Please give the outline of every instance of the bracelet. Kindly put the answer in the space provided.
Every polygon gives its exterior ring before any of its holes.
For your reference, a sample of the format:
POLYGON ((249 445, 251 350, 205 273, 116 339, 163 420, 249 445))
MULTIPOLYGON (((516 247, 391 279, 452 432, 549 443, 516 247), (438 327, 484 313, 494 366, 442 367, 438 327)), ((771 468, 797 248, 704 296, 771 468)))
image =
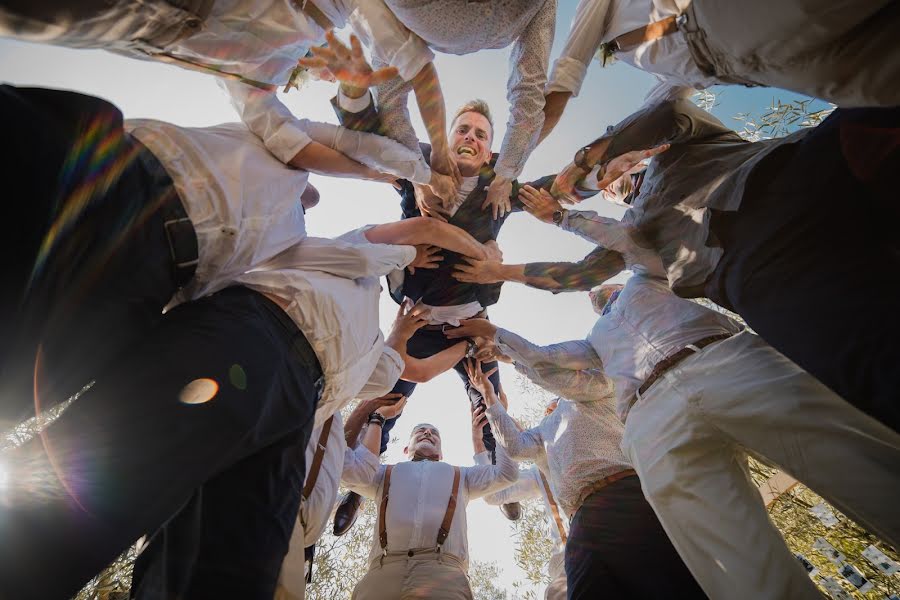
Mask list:
POLYGON ((368 417, 368 423, 372 424, 373 423, 377 423, 381 427, 383 427, 386 421, 386 418, 377 412, 372 412, 368 417))

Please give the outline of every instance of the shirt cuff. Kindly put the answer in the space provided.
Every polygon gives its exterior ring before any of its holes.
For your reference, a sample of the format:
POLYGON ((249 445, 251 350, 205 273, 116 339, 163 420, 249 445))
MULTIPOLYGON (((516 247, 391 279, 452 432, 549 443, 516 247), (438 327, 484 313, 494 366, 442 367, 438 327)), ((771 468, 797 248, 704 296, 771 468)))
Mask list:
POLYGON ((396 68, 400 77, 406 81, 411 81, 425 66, 433 61, 435 57, 434 53, 430 49, 421 38, 411 32, 407 39, 397 51, 393 55, 388 57, 388 64, 396 68))
POLYGON ((367 90, 366 93, 358 98, 351 98, 345 95, 342 89, 339 86, 338 95, 338 104, 340 108, 350 113, 360 113, 369 107, 372 103, 371 92, 367 90))
POLYGON ((497 419, 503 416, 506 412, 503 406, 500 402, 495 402, 490 406, 486 409, 485 413, 489 418, 497 419))
POLYGON ((489 451, 484 451, 474 455, 474 461, 476 465, 491 465, 492 463, 489 451))
POLYGON ((387 345, 383 345, 383 353, 396 363, 395 364, 398 370, 401 375, 405 367, 405 363, 400 354, 395 350, 387 345))
POLYGON ((571 92, 573 96, 577 97, 580 92, 581 87, 587 71, 587 65, 573 58, 565 57, 561 57, 554 62, 546 88, 546 92, 571 92))
POLYGON ((301 128, 299 121, 290 121, 285 123, 276 131, 270 136, 265 139, 265 144, 269 151, 285 164, 289 163, 297 154, 313 141, 309 135, 301 128))

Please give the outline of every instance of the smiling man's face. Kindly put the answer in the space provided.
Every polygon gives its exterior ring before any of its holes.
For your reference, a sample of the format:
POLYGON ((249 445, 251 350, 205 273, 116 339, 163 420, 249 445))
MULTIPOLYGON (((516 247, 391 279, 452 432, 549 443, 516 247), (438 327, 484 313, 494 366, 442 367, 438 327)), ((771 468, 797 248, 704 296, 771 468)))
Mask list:
POLYGON ((420 424, 413 429, 408 445, 404 450, 410 458, 417 456, 430 458, 433 460, 440 460, 442 455, 440 434, 435 426, 428 424, 420 424))
POLYGON ((455 119, 452 125, 448 142, 454 159, 462 175, 471 176, 478 174, 481 167, 489 162, 491 158, 492 128, 490 123, 485 116, 477 112, 469 111, 461 114, 455 119))

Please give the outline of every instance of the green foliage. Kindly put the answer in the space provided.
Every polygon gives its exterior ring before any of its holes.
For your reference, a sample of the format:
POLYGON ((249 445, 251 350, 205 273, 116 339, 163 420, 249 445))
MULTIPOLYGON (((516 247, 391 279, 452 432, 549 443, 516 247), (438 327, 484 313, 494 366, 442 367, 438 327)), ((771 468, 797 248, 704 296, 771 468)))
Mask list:
POLYGON ((507 591, 498 587, 496 583, 500 576, 501 570, 495 561, 488 562, 478 561, 474 561, 470 563, 469 572, 469 578, 474 600, 507 600, 508 596, 507 591))
POLYGON ((751 113, 740 113, 732 118, 744 124, 742 130, 738 131, 739 135, 749 141, 757 141, 785 136, 799 129, 817 125, 829 115, 834 109, 834 104, 825 109, 810 111, 811 100, 795 100, 785 103, 773 98, 772 104, 761 114, 757 116, 751 113))

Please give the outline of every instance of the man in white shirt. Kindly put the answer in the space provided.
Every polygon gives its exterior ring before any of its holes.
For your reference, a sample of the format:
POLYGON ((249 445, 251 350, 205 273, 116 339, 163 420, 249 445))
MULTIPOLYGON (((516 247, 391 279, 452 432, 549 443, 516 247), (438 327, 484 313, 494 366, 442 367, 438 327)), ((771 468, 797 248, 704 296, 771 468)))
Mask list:
MULTIPOLYGON (((234 278, 306 238, 302 196, 308 204, 317 201, 318 193, 307 185, 309 171, 292 168, 275 158, 253 134, 239 123, 192 129, 147 119, 123 121, 118 109, 104 100, 72 92, 2 86, 0 93, 5 130, 17 140, 17 148, 3 164, 10 197, 27 198, 14 231, 1 242, 10 259, 2 298, 3 368, 0 423, 15 424, 34 412, 35 357, 40 344, 42 369, 37 375, 42 392, 38 409, 61 402, 88 384, 102 366, 159 321, 164 306, 202 297, 230 285, 234 278)), ((295 121, 305 138, 297 153, 305 155, 312 173, 383 180, 397 176, 429 179, 431 172, 420 156, 386 138, 303 120, 295 121)))
MULTIPOLYGON (((160 61, 218 77, 244 123, 279 160, 298 168, 307 168, 298 161, 298 148, 306 136, 296 118, 275 95, 279 85, 288 89, 295 79, 299 62, 311 48, 326 42, 326 34, 349 24, 367 35, 366 39, 391 68, 371 73, 362 85, 369 86, 397 75, 413 85, 424 115, 435 148, 446 148, 444 104, 431 53, 423 41, 404 27, 381 0, 309 0, 297 3, 278 0, 186 0, 182 1, 150 0, 136 5, 126 0, 79 3, 76 8, 67 2, 12 2, 0 7, 0 35, 78 48, 100 48, 140 59, 160 61)), ((434 166, 449 175, 447 160, 434 166)))
MULTIPOLYGON (((900 538, 900 520, 883 491, 900 487, 895 465, 900 461, 900 435, 859 411, 732 319, 703 305, 675 296, 664 280, 634 274, 624 286, 602 286, 591 299, 600 316, 586 339, 538 347, 502 329, 496 332, 497 351, 509 354, 520 369, 541 386, 557 393, 598 393, 614 382, 617 411, 625 426, 620 447, 640 476, 643 491, 677 550, 707 594, 713 598, 821 598, 770 520, 745 465, 747 451, 791 474, 857 522, 892 545, 900 538), (736 547, 734 540, 752 540, 736 547)), ((485 336, 487 326, 479 322, 468 334, 485 336)))
MULTIPOLYGON (((457 467, 442 462, 440 433, 433 425, 421 424, 414 427, 404 452, 411 460, 395 465, 379 465, 373 477, 345 482, 350 487, 366 497, 374 499, 380 510, 370 556, 370 569, 357 585, 352 596, 354 600, 394 600, 398 598, 471 599, 472 595, 467 576, 468 558, 466 507, 469 501, 506 487, 518 478, 518 466, 499 448, 495 464, 457 467)), ((377 465, 384 417, 372 415, 364 440, 367 460, 377 465)), ((478 445, 484 432, 479 425, 473 428, 476 453, 484 454, 484 445, 478 445)), ((487 377, 482 374, 476 378, 476 385, 490 387, 487 377)))
MULTIPOLYGON (((556 406, 534 427, 522 430, 509 414, 492 389, 486 391, 487 417, 501 446, 516 460, 532 460, 546 467, 550 486, 561 507, 571 518, 565 556, 568 597, 578 599, 596 598, 604 590, 618 598, 704 598, 703 593, 677 554, 643 494, 638 477, 619 447, 623 428, 612 406, 612 384, 598 376, 596 385, 580 389, 570 388, 561 393, 556 406), (649 562, 659 576, 650 580, 644 576, 643 569, 649 562)), ((462 327, 479 328, 489 339, 498 338, 503 344, 499 350, 509 352, 508 356, 518 364, 520 357, 515 348, 525 346, 506 339, 522 340, 484 320, 469 320, 462 327)), ((476 360, 468 365, 469 373, 475 374, 480 366, 476 360)), ((540 379, 532 379, 539 385, 544 385, 540 379)))
MULTIPOLYGON (((8 498, 0 506, 4 556, 0 562, 0 588, 17 598, 68 597, 141 534, 154 531, 194 494, 190 507, 202 506, 198 485, 213 499, 218 488, 234 501, 266 506, 281 501, 281 515, 295 519, 288 496, 270 492, 301 487, 294 466, 297 446, 305 447, 317 405, 322 421, 364 390, 377 396, 388 392, 402 372, 422 382, 433 369, 417 360, 404 361, 406 341, 425 320, 417 311, 404 314, 404 326, 385 341, 378 327, 379 277, 408 265, 429 266, 430 254, 412 246, 372 243, 383 233, 377 226, 349 234, 351 241, 303 239, 252 271, 221 284, 234 286, 175 307, 116 356, 97 376, 92 388, 38 438, 9 454, 12 485, 7 486, 8 498), (49 486, 47 503, 32 503, 31 488, 36 483, 49 486), (42 565, 54 573, 54 578, 38 578, 30 571, 42 565), (89 540, 89 547, 75 547, 75 540, 89 540), (258 483, 270 473, 275 483, 258 483)), ((247 559, 241 579, 201 570, 191 583, 206 593, 236 594, 246 598, 271 595, 287 545, 287 535, 282 546, 250 536, 235 545, 230 560, 247 559)), ((484 248, 461 231, 443 223, 439 226, 457 232, 452 250, 484 256, 484 248)), ((445 360, 444 370, 462 358, 466 345, 461 343, 433 362, 445 360)), ((418 244, 435 241, 434 227, 424 227, 418 241, 410 234, 403 240, 418 244)), ((227 254, 210 256, 211 262, 231 258, 227 254)), ((250 530, 268 531, 248 521, 250 530)), ((261 510, 247 515, 272 514, 261 510)))
MULTIPOLYGON (((546 478, 539 466, 535 464, 527 469, 520 470, 519 479, 516 483, 500 491, 485 497, 486 503, 494 505, 500 505, 512 502, 520 502, 537 498, 541 499, 546 519, 549 526, 553 545, 548 570, 551 581, 545 590, 544 600, 565 600, 567 596, 567 583, 565 569, 565 549, 568 532, 568 520, 565 514, 558 506, 546 478)), ((556 400, 550 406, 555 409, 556 400)))
POLYGON ((787 89, 831 102, 843 107, 900 105, 900 91, 891 83, 900 77, 900 65, 894 45, 893 33, 900 24, 900 10, 889 0, 867 0, 861 3, 829 4, 827 8, 814 1, 736 3, 701 0, 583 0, 579 3, 563 53, 554 63, 546 90, 545 119, 541 139, 547 136, 559 120, 570 98, 578 95, 589 64, 595 58, 604 65, 614 57, 654 75, 660 82, 648 95, 648 101, 658 98, 674 86, 686 94, 718 84, 762 85, 787 89))

